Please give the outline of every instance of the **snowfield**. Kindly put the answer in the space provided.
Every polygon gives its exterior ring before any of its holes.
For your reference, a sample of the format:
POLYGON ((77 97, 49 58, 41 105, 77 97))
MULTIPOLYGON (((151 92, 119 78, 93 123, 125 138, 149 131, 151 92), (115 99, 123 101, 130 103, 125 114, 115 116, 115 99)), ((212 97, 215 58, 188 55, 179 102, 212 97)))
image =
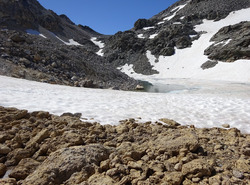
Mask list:
POLYGON ((169 80, 169 83, 178 84, 184 87, 176 91, 172 91, 168 93, 129 92, 109 90, 95 89, 79 88, 41 83, 8 77, 0 76, 0 105, 7 107, 15 107, 21 109, 26 109, 30 111, 36 111, 40 110, 47 111, 51 113, 59 115, 65 112, 82 113, 82 118, 86 118, 90 121, 96 121, 105 124, 119 124, 119 120, 130 118, 138 118, 141 122, 146 121, 156 121, 162 118, 166 118, 173 119, 182 124, 194 125, 197 127, 221 127, 222 124, 229 124, 233 127, 236 127, 246 133, 250 133, 250 84, 245 84, 223 83, 207 82, 205 87, 200 81, 180 80, 169 80))

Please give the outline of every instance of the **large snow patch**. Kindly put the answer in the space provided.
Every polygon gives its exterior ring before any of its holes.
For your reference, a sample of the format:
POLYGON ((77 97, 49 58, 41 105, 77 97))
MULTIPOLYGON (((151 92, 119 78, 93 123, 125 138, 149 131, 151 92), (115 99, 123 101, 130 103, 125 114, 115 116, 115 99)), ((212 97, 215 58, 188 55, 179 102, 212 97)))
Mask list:
POLYGON ((194 91, 188 87, 181 91, 169 93, 128 92, 96 89, 79 88, 41 83, 8 77, 0 76, 0 105, 7 107, 15 107, 32 111, 44 110, 59 115, 65 112, 70 112, 74 113, 78 112, 82 113, 82 117, 90 120, 97 121, 103 124, 118 124, 120 119, 135 118, 142 117, 141 121, 156 121, 161 118, 168 118, 173 119, 183 124, 192 124, 198 127, 211 127, 220 126, 223 124, 229 124, 233 127, 237 127, 243 131, 250 133, 250 95, 245 93, 244 90, 250 91, 250 87, 238 84, 229 84, 221 89, 220 85, 216 84, 211 84, 206 87, 202 87, 199 83, 194 84, 198 90, 194 91))

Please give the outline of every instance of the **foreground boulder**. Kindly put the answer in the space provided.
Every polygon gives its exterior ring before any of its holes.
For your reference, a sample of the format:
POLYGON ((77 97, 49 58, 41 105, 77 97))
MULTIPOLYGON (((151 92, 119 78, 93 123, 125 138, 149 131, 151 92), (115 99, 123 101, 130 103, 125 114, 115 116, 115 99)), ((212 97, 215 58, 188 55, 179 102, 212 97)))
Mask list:
POLYGON ((109 155, 110 151, 106 148, 101 145, 90 145, 88 146, 77 146, 68 148, 64 148, 57 151, 51 154, 37 169, 24 180, 23 184, 34 184, 32 185, 38 184, 42 185, 43 184, 60 184, 69 179, 71 175, 82 170, 82 168, 89 169, 93 169, 89 171, 90 175, 93 173, 94 165, 98 165, 100 161, 107 159, 109 155))

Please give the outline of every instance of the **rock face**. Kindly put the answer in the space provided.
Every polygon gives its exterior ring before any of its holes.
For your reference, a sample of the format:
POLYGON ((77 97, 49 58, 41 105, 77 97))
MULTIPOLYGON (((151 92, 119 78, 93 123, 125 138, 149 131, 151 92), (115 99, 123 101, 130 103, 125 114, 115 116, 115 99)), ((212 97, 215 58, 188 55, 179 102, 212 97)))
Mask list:
POLYGON ((225 27, 218 31, 211 39, 211 41, 215 43, 205 50, 205 54, 212 60, 217 60, 227 62, 232 62, 236 60, 243 59, 250 59, 250 22, 242 22, 242 23, 225 27))
POLYGON ((28 35, 25 33, 7 30, 2 30, 0 36, 1 44, 1 53, 5 53, 4 57, 0 58, 1 63, 0 66, 0 74, 10 76, 51 83, 62 84, 66 85, 87 87, 106 88, 110 87, 122 89, 134 89, 138 83, 126 75, 115 69, 109 64, 105 63, 104 59, 91 51, 81 47, 63 45, 52 42, 39 36, 32 35, 28 35))
POLYGON ((174 185, 189 184, 249 184, 250 174, 249 146, 250 136, 234 128, 228 130, 219 128, 199 129, 192 126, 183 126, 171 120, 164 118, 159 122, 138 123, 136 119, 122 120, 118 126, 103 125, 81 121, 79 117, 69 113, 59 116, 52 115, 47 112, 34 112, 30 113, 24 110, 0 107, 0 139, 1 147, 9 151, 8 153, 4 152, 0 155, 0 168, 1 176, 5 175, 5 179, 0 179, 0 184, 63 184, 67 185, 76 184, 166 184, 174 185))
POLYGON ((78 172, 83 168, 89 169, 89 177, 94 169, 94 165, 98 165, 101 161, 106 160, 109 156, 109 150, 101 145, 89 145, 87 146, 77 146, 66 148, 60 149, 53 153, 51 153, 49 157, 31 174, 23 181, 23 184, 51 184, 49 183, 56 184, 61 184, 66 180, 70 178, 73 173, 78 172))

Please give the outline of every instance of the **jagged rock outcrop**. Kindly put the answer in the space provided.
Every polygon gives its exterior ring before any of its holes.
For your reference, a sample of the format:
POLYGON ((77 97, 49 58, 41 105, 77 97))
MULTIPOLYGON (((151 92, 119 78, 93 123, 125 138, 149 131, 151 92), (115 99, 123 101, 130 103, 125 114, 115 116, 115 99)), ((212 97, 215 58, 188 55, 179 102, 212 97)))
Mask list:
POLYGON ((136 30, 143 29, 145 27, 149 27, 153 25, 153 22, 151 20, 145 19, 138 19, 134 24, 134 29, 136 30))
POLYGON ((243 59, 250 59, 250 22, 241 22, 241 23, 224 27, 217 32, 211 39, 211 41, 215 43, 205 50, 205 54, 208 55, 209 59, 227 62, 232 62, 236 60, 243 59))
POLYGON ((103 125, 81 121, 79 115, 66 113, 61 116, 52 115, 47 112, 29 112, 12 108, 0 107, 0 140, 2 151, 0 155, 0 176, 6 175, 4 179, 0 179, 0 184, 64 184, 68 185, 75 184, 166 184, 174 185, 187 184, 249 184, 250 174, 250 144, 250 134, 243 134, 235 128, 225 129, 219 128, 203 129, 192 126, 184 126, 172 120, 164 118, 160 122, 152 123, 139 123, 137 119, 122 120, 118 126, 103 125))
POLYGON ((193 35, 198 34, 192 29, 194 28, 190 25, 172 24, 162 31, 154 38, 148 41, 147 45, 147 49, 151 51, 153 55, 158 55, 170 56, 174 54, 174 47, 181 49, 189 47, 192 45, 192 40, 189 35, 193 35))
POLYGON ((151 69, 153 68, 151 66, 148 62, 144 62, 148 59, 147 58, 144 54, 146 52, 145 47, 145 41, 141 39, 138 38, 135 32, 131 31, 127 31, 123 32, 119 32, 112 36, 107 40, 106 41, 106 45, 104 49, 105 57, 108 61, 111 64, 115 67, 124 66, 122 65, 128 64, 132 64, 135 66, 134 70, 139 73, 147 74, 151 74, 156 73, 156 71, 151 69))
POLYGON ((176 15, 171 20, 171 22, 178 20, 183 17, 182 21, 184 22, 188 21, 189 22, 199 22, 203 19, 213 20, 217 21, 224 18, 231 12, 247 8, 250 6, 250 4, 249 0, 239 0, 241 1, 231 0, 226 1, 224 0, 181 0, 179 1, 157 15, 153 17, 151 17, 155 19, 164 18, 166 14, 171 13, 172 16, 174 12, 178 11, 176 15), (174 8, 179 6, 180 5, 186 4, 187 2, 187 4, 184 8, 180 10, 178 9, 174 11, 172 11, 174 8))

